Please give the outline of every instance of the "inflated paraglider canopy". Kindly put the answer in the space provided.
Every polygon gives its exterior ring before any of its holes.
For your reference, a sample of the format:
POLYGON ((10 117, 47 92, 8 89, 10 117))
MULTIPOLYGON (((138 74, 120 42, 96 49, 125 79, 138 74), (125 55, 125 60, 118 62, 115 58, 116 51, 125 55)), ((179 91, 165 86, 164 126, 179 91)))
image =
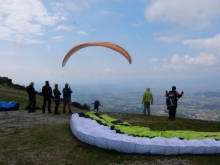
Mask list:
POLYGON ((62 63, 62 67, 64 67, 66 63, 71 56, 72 55, 79 50, 82 49, 86 47, 93 46, 100 46, 109 48, 118 52, 122 55, 128 60, 129 64, 133 63, 132 62, 131 58, 128 52, 123 48, 122 47, 117 45, 113 43, 107 42, 86 42, 88 43, 83 43, 75 46, 68 51, 64 58, 62 63))

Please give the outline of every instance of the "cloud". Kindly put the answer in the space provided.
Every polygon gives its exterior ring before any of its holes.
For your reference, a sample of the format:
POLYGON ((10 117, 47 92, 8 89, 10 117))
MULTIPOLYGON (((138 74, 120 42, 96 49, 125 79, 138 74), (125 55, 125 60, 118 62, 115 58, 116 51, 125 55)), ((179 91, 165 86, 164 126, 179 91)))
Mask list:
POLYGON ((113 69, 109 68, 105 68, 104 71, 104 73, 108 73, 113 71, 113 69))
POLYGON ((17 56, 17 54, 13 52, 9 51, 0 51, 0 55, 3 56, 17 56))
POLYGON ((156 58, 154 58, 149 61, 151 62, 155 62, 159 59, 156 58))
POLYGON ((1 27, 0 25, 0 39, 6 39, 10 37, 12 32, 10 28, 6 27, 1 27))
POLYGON ((162 60, 163 62, 167 62, 167 59, 163 58, 162 60))
POLYGON ((83 10, 84 7, 89 7, 91 3, 99 1, 97 0, 74 0, 76 1, 69 0, 65 0, 64 3, 66 8, 71 11, 74 12, 78 12, 82 10, 83 10))
POLYGON ((218 55, 220 55, 220 34, 217 35, 212 38, 198 39, 184 40, 183 43, 185 45, 189 45, 190 47, 202 49, 206 49, 210 52, 212 52, 218 55))
POLYGON ((76 28, 73 26, 65 26, 61 25, 57 27, 53 30, 57 31, 64 30, 70 31, 76 28))
POLYGON ((187 55, 180 57, 179 55, 175 54, 170 60, 170 62, 164 61, 165 63, 162 67, 154 66, 154 69, 157 70, 188 70, 195 69, 203 67, 210 67, 215 66, 217 62, 217 58, 212 54, 201 53, 199 56, 195 57, 191 57, 187 55))
POLYGON ((193 25, 200 28, 203 27, 207 26, 210 24, 210 20, 220 14, 219 5, 220 7, 220 1, 218 0, 187 0, 153 0, 151 4, 145 8, 145 15, 146 19, 150 22, 157 21, 162 22, 166 22, 177 23, 186 26, 193 26, 193 25))
POLYGON ((42 44, 46 42, 42 40, 28 39, 26 40, 28 44, 42 44))
POLYGON ((19 33, 21 35, 30 34, 28 35, 36 36, 43 35, 45 31, 44 30, 44 26, 53 26, 59 21, 65 20, 66 18, 67 13, 63 10, 63 8, 62 4, 58 3, 52 3, 50 4, 50 8, 46 9, 42 2, 39 0, 30 0, 26 1, 20 0, 11 0, 9 1, 1 1, 0 9, 0 13, 1 17, 0 16, 1 23, 0 27, 0 38, 5 39, 9 39, 13 40, 14 36, 15 35, 19 33), (52 12, 47 11, 51 9, 52 12), (4 35, 2 33, 3 33, 4 31, 4 35))
POLYGON ((180 40, 178 37, 156 37, 153 39, 160 41, 168 43, 171 43, 176 42, 180 40))
POLYGON ((113 12, 105 10, 102 10, 101 13, 105 15, 111 15, 121 17, 125 16, 122 14, 117 12, 113 12))
POLYGON ((81 35, 88 35, 88 33, 82 30, 78 30, 77 33, 81 35))
POLYGON ((63 39, 65 37, 63 36, 55 36, 53 37, 52 38, 52 39, 57 40, 63 39))
POLYGON ((145 23, 141 21, 139 21, 137 22, 132 24, 133 27, 139 27, 143 25, 145 23))

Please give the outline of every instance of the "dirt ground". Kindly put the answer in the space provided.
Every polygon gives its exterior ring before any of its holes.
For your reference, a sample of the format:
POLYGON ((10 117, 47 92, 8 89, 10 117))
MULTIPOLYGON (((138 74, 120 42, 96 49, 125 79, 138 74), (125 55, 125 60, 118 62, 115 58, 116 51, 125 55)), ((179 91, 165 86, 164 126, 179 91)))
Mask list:
POLYGON ((1 134, 0 138, 7 135, 8 133, 13 132, 14 132, 14 129, 19 128, 26 127, 26 128, 30 127, 34 125, 41 124, 69 124, 70 117, 69 113, 68 115, 66 114, 57 115, 51 114, 46 113, 45 111, 44 115, 41 110, 38 110, 34 113, 30 113, 26 110, 18 110, 16 111, 0 111, 0 130, 1 134))

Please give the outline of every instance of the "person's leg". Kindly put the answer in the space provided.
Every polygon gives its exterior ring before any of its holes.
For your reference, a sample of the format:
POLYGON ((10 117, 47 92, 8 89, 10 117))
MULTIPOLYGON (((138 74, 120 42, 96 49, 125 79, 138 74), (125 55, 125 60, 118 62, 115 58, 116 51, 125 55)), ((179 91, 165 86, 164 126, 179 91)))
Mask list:
POLYGON ((57 112, 59 115, 59 110, 60 100, 58 100, 57 103, 57 112))
POLYGON ((35 96, 32 100, 32 107, 31 105, 32 109, 32 112, 36 112, 35 108, 36 110, 36 100, 35 96))
POLYGON ((48 98, 48 113, 51 113, 51 98, 48 98))
POLYGON ((66 98, 64 98, 63 103, 64 103, 63 108, 63 113, 66 113, 66 108, 67 102, 66 98))
POLYGON ((71 99, 69 97, 68 101, 69 113, 70 114, 72 114, 71 107, 71 99))
POLYGON ((172 107, 170 107, 169 110, 169 119, 173 118, 172 117, 172 107))
POLYGON ((43 113, 45 113, 46 101, 48 100, 44 97, 42 108, 43 113))
POLYGON ((150 104, 151 103, 147 102, 147 106, 148 116, 150 116, 150 104))
POLYGON ((29 97, 29 103, 28 108, 28 112, 31 112, 32 104, 32 98, 29 97))
POLYGON ((148 103, 144 102, 144 106, 143 115, 146 116, 146 112, 147 104, 148 103))
POLYGON ((58 114, 58 101, 55 101, 55 105, 54 114, 58 114))
POLYGON ((174 107, 174 109, 172 119, 175 120, 176 112, 176 107, 174 107))
POLYGON ((170 119, 173 120, 175 119, 175 115, 176 111, 175 113, 176 109, 177 108, 173 107, 170 109, 170 119))

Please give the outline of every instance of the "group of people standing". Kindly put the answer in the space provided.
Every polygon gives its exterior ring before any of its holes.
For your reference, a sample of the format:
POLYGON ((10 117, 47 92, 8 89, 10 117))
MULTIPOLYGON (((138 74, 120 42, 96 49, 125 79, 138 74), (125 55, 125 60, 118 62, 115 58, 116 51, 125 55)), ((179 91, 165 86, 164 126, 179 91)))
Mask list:
MULTIPOLYGON (((54 114, 60 114, 58 110, 60 103, 61 98, 60 97, 61 93, 58 88, 58 84, 56 84, 55 83, 53 91, 49 83, 49 81, 45 81, 45 85, 42 88, 42 94, 44 97, 43 99, 42 112, 45 113, 45 109, 47 104, 48 114, 52 113, 51 108, 51 104, 52 94, 54 94, 54 99, 55 105, 54 114)), ((184 94, 183 91, 180 95, 176 90, 176 88, 177 87, 173 86, 171 91, 166 91, 164 96, 169 97, 169 93, 174 93, 174 101, 173 106, 166 106, 169 111, 169 119, 171 120, 175 120, 177 104, 179 98, 184 94)), ((65 86, 62 91, 63 95, 63 113, 66 113, 66 106, 68 106, 69 112, 69 114, 72 114, 71 107, 71 95, 72 91, 68 83, 66 83, 65 86)), ((150 105, 152 105, 154 100, 153 95, 149 88, 147 88, 145 93, 143 95, 142 100, 142 104, 144 104, 143 115, 146 116, 146 112, 150 117, 150 105)), ((29 86, 27 88, 27 92, 29 95, 29 104, 28 109, 29 107, 29 112, 35 112, 36 102, 36 93, 34 87, 34 82, 31 82, 29 86)), ((94 104, 94 110, 98 110, 98 106, 102 106, 99 101, 96 100, 93 104, 94 104)))
MULTIPOLYGON (((53 91, 49 83, 49 81, 45 81, 45 85, 42 87, 43 103, 42 108, 42 112, 45 113, 46 106, 47 104, 48 114, 52 113, 51 108, 51 101, 53 93, 54 95, 54 99, 55 105, 54 114, 60 114, 58 110, 60 103, 61 98, 60 97, 61 93, 58 88, 58 84, 56 84, 55 83, 53 91)), ((68 106, 69 112, 69 114, 72 114, 71 107, 71 95, 72 91, 68 83, 66 83, 65 86, 62 91, 63 95, 63 113, 66 113, 66 106, 68 106)), ((31 112, 37 112, 35 111, 36 107, 36 93, 34 87, 34 82, 31 82, 29 86, 27 88, 27 92, 29 96, 29 100, 28 111, 31 112)))
MULTIPOLYGON (((178 103, 178 99, 182 97, 184 93, 185 92, 181 92, 181 94, 178 93, 176 89, 176 86, 172 86, 172 90, 168 92, 168 91, 165 92, 165 96, 168 97, 170 93, 174 93, 174 98, 173 105, 171 106, 167 106, 167 108, 169 111, 169 118, 167 119, 171 120, 175 120, 176 115, 176 111, 178 103)), ((144 104, 143 115, 146 116, 146 111, 148 115, 149 117, 150 115, 150 103, 151 105, 153 104, 153 100, 154 100, 152 92, 151 93, 150 88, 147 88, 145 93, 143 95, 142 100, 142 104, 144 104)))

